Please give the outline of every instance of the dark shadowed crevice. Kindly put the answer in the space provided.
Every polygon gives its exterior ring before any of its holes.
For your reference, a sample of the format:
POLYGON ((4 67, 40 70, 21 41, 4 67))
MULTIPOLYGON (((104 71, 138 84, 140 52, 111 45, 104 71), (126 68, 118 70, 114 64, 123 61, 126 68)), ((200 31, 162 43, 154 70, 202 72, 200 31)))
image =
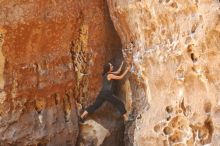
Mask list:
MULTIPOLYGON (((105 128, 108 129, 111 134, 111 135, 106 138, 105 139, 101 146, 124 146, 124 122, 122 117, 121 117, 119 112, 114 106, 107 102, 105 102, 98 110, 93 113, 94 114, 89 115, 87 120, 93 120, 100 124, 105 128)), ((122 51, 122 47, 119 36, 118 36, 116 31, 115 30, 112 22, 110 16, 106 0, 103 4, 104 4, 103 9, 105 15, 104 16, 104 24, 105 28, 104 30, 107 36, 105 37, 107 38, 104 50, 104 55, 101 51, 98 55, 102 55, 104 56, 99 57, 104 59, 102 66, 105 63, 110 62, 114 65, 114 69, 118 69, 123 59, 122 51)), ((121 82, 114 82, 114 94, 121 100, 123 99, 118 95, 121 95, 121 82)), ((89 98, 86 96, 88 98, 86 102, 83 102, 83 106, 85 107, 91 104, 95 99, 97 97, 90 97, 91 93, 88 93, 89 98)), ((77 63, 76 56, 75 58, 76 49, 72 48, 71 52, 72 56, 73 64, 74 68, 77 63)), ((78 146, 80 143, 93 144, 97 142, 95 141, 86 141, 81 138, 79 133, 78 142, 78 146)), ((77 97, 78 99, 80 94, 82 96, 80 87, 80 86, 75 89, 80 89, 76 91, 78 96, 77 97)), ((99 65, 101 64, 96 64, 96 68, 101 68, 103 67, 99 65)), ((97 96, 99 91, 97 89, 94 96, 97 96)), ((96 71, 98 70, 95 70, 98 75, 99 78, 101 74, 96 71)), ((79 103, 81 103, 80 101, 85 101, 85 99, 81 99, 80 98, 79 103)), ((101 43, 99 42, 92 42, 95 44, 101 43)), ((88 87, 88 92, 93 92, 89 90, 90 88, 89 89, 88 87)), ((89 86, 93 86, 90 83, 89 86)), ((96 87, 100 89, 102 87, 96 87)), ((72 46, 74 46, 74 41, 72 46)), ((101 79, 99 82, 101 83, 101 79)), ((96 60, 93 61, 96 62, 96 60)), ((78 64, 81 65, 83 64, 78 64)))

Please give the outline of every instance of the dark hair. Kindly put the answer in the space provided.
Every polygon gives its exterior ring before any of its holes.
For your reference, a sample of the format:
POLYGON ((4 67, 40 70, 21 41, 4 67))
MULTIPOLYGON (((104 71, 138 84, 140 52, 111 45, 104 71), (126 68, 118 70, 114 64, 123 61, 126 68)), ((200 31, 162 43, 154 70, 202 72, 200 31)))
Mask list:
POLYGON ((108 63, 106 63, 103 67, 103 71, 102 75, 104 76, 108 71, 109 73, 110 68, 110 64, 108 63))

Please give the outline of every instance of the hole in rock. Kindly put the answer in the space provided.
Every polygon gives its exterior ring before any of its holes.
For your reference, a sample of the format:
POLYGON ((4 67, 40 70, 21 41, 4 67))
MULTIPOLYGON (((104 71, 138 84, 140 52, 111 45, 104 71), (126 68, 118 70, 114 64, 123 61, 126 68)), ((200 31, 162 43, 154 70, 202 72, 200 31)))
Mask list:
POLYGON ((178 6, 176 2, 174 2, 169 5, 173 8, 178 8, 178 6))
POLYGON ((189 53, 193 52, 192 51, 193 44, 189 44, 187 48, 187 52, 189 53))
POLYGON ((165 119, 168 121, 171 119, 171 116, 170 116, 165 119))
POLYGON ((137 117, 137 119, 141 119, 142 117, 142 115, 140 113, 137 117))
POLYGON ((197 22, 196 24, 193 25, 191 29, 191 33, 195 33, 196 30, 198 26, 197 22))
POLYGON ((161 128, 162 127, 158 124, 154 126, 154 130, 155 132, 159 132, 161 128))
POLYGON ((173 107, 172 106, 168 106, 167 105, 166 110, 168 113, 172 113, 173 111, 173 107))
POLYGON ((211 106, 212 108, 211 102, 205 102, 204 105, 204 110, 206 113, 210 113, 211 111, 211 106))
POLYGON ((189 44, 187 48, 187 51, 190 56, 191 59, 194 63, 198 61, 198 59, 194 53, 193 52, 193 48, 194 44, 189 44))
POLYGON ((171 127, 165 127, 163 130, 164 134, 166 135, 170 135, 173 131, 171 127))
POLYGON ((194 63, 197 62, 198 58, 197 60, 197 56, 196 58, 194 53, 191 53, 190 55, 191 59, 194 63))

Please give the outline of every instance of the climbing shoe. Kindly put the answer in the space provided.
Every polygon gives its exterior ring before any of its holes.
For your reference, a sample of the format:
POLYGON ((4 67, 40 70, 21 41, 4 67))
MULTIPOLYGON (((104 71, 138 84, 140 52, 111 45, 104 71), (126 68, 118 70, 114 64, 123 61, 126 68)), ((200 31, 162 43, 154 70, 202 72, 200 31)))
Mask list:
POLYGON ((85 121, 85 119, 80 117, 80 115, 78 119, 80 123, 84 123, 85 121))

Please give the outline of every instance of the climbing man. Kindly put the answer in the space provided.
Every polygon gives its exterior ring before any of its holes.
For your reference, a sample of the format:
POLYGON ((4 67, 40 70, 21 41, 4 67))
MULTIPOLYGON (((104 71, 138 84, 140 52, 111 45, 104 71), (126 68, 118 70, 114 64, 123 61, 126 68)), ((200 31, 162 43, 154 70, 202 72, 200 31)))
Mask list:
POLYGON ((125 121, 128 121, 128 116, 127 116, 125 107, 123 103, 113 94, 112 81, 115 80, 120 80, 126 75, 130 68, 130 66, 128 66, 124 72, 120 75, 119 75, 120 73, 124 62, 122 60, 122 62, 118 70, 114 72, 113 71, 113 65, 110 63, 105 64, 103 67, 103 83, 102 88, 97 97, 94 103, 85 109, 85 110, 80 116, 80 121, 82 121, 83 122, 85 118, 88 114, 92 113, 97 109, 106 101, 110 102, 112 104, 120 111, 121 115, 123 115, 125 121))

